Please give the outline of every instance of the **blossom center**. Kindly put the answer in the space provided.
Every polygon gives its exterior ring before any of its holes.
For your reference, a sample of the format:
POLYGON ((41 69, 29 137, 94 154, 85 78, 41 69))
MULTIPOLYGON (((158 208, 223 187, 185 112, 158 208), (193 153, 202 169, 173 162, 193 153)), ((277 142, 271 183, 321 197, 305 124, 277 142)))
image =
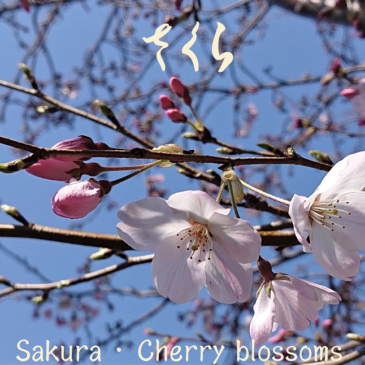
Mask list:
POLYGON ((333 231, 336 227, 344 229, 347 228, 339 221, 333 221, 337 219, 341 220, 343 215, 351 215, 351 212, 343 209, 338 208, 337 204, 342 203, 349 204, 349 201, 342 201, 338 199, 336 200, 327 200, 316 202, 314 202, 309 211, 309 216, 311 220, 319 224, 328 230, 333 231))
POLYGON ((191 227, 183 230, 176 235, 180 238, 180 243, 177 247, 178 249, 185 248, 189 251, 191 251, 190 260, 196 255, 198 262, 201 262, 205 257, 207 250, 209 254, 208 260, 210 260, 210 254, 213 249, 213 242, 211 238, 211 234, 206 226, 202 224, 194 222, 191 222, 191 227))

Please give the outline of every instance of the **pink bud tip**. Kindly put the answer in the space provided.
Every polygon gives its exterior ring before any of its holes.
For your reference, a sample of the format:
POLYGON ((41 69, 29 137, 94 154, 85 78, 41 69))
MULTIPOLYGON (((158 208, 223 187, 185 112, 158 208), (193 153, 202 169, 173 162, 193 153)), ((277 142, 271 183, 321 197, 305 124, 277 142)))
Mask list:
POLYGON ((20 5, 25 11, 30 12, 30 5, 28 0, 19 0, 19 3, 20 5))
POLYGON ((340 92, 340 95, 348 99, 350 99, 359 94, 359 91, 356 89, 352 88, 348 88, 343 90, 340 92))
MULTIPOLYGON (((74 138, 66 140, 59 142, 52 147, 52 149, 56 149, 77 150, 87 150, 96 149, 95 145, 92 139, 89 137, 81 135, 76 138, 74 138)), ((77 158, 73 157, 69 156, 71 157, 55 157, 55 159, 63 161, 74 161, 80 159, 84 160, 84 158, 77 158)))
POLYGON ((173 92, 175 93, 184 100, 185 104, 190 105, 191 103, 191 99, 189 91, 187 87, 176 77, 172 77, 170 80, 170 86, 173 92))
POLYGON ((181 5, 183 0, 174 0, 174 5, 176 10, 179 11, 181 10, 181 5))
POLYGON ((316 328, 317 326, 318 328, 319 324, 320 321, 318 316, 316 316, 315 320, 314 318, 314 324, 316 328))
POLYGON ((331 319, 328 319, 324 320, 322 324, 322 328, 326 330, 327 329, 328 329, 332 326, 333 322, 331 319))
POLYGON ((166 111, 166 116, 174 122, 179 123, 184 123, 187 121, 187 117, 178 109, 177 108, 175 109, 170 109, 166 111))
POLYGON ((361 118, 358 122, 358 126, 365 126, 365 118, 361 118))
POLYGON ((341 60, 338 58, 336 58, 330 67, 331 71, 336 75, 339 71, 341 66, 341 60))
POLYGON ((35 176, 45 179, 57 181, 62 181, 66 182, 73 178, 81 178, 80 165, 72 161, 64 161, 52 158, 45 160, 40 160, 25 170, 35 176))
POLYGON ((159 97, 161 108, 164 110, 175 109, 176 107, 176 105, 174 103, 168 96, 164 95, 160 95, 159 97))
POLYGON ((302 128, 303 126, 302 119, 300 118, 295 118, 293 124, 294 128, 297 129, 302 128))
POLYGON ((93 179, 77 182, 76 180, 72 179, 69 184, 60 189, 52 198, 52 208, 55 214, 65 218, 76 219, 84 217, 96 208, 101 201, 106 193, 101 183, 93 179))

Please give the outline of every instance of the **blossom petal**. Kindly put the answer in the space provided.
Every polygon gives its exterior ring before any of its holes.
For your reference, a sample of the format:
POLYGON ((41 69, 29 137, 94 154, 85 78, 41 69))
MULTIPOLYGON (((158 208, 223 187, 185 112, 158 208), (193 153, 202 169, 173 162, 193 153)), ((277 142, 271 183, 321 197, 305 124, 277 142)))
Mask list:
POLYGON ((304 205, 308 199, 307 197, 301 196, 295 194, 292 199, 290 203, 289 210, 289 214, 292 219, 295 234, 299 242, 308 249, 311 249, 307 241, 307 238, 310 234, 312 227, 309 218, 309 208, 307 209, 304 208, 304 205))
POLYGON ((331 275, 347 281, 358 273, 360 264, 360 258, 358 252, 354 250, 347 249, 335 242, 327 230, 318 224, 314 224, 310 239, 312 251, 318 263, 331 275))
MULTIPOLYGON (((317 305, 317 310, 319 310, 324 306, 322 305, 327 304, 338 305, 341 300, 341 296, 336 292, 326 287, 316 283, 311 282, 301 279, 294 278, 290 276, 290 278, 293 283, 297 288, 296 281, 299 281, 308 285, 309 286, 313 287, 316 293, 318 302, 317 305)), ((300 294, 305 295, 303 291, 300 294)))
POLYGON ((220 213, 224 215, 228 215, 231 209, 225 209, 219 204, 210 196, 206 193, 202 191, 187 191, 181 192, 171 195, 167 202, 170 207, 176 210, 179 215, 183 218, 187 220, 192 220, 198 223, 206 224, 211 215, 215 212, 220 213))
POLYGON ((360 192, 347 194, 340 197, 341 201, 339 203, 335 203, 336 208, 340 212, 336 215, 332 215, 331 221, 341 226, 333 226, 334 231, 330 233, 334 241, 342 246, 342 247, 353 250, 365 250, 365 192, 361 190, 360 192), (343 225, 346 228, 342 228, 343 225))
POLYGON ((155 256, 152 262, 152 276, 156 287, 158 291, 163 297, 168 298, 173 302, 178 303, 184 303, 193 300, 199 293, 205 284, 205 263, 204 259, 199 263, 196 257, 190 258, 192 251, 184 249, 186 247, 177 248, 181 242, 179 238, 175 236, 171 236, 159 243, 156 248, 155 256))
POLYGON ((237 302, 245 302, 251 294, 253 274, 252 264, 242 264, 230 258, 219 244, 219 243, 213 241, 213 250, 211 253, 210 260, 207 261, 206 270, 206 287, 211 297, 221 303, 230 304, 237 302))
POLYGON ((190 223, 175 215, 173 209, 170 208, 164 199, 157 197, 149 197, 139 201, 130 203, 122 207, 118 213, 118 218, 124 222, 116 224, 119 236, 134 249, 144 251, 154 251, 158 243, 170 236, 176 235, 182 230, 190 227, 190 223))
POLYGON ((268 340, 272 332, 274 324, 274 319, 276 311, 274 301, 275 295, 272 291, 270 299, 263 287, 253 308, 255 313, 251 322, 250 329, 250 333, 251 337, 255 342, 256 347, 260 346, 268 340))
POLYGON ((336 196, 340 192, 347 192, 345 193, 357 192, 361 190, 365 187, 365 171, 362 167, 365 162, 365 151, 349 155, 342 160, 335 164, 325 177, 317 188, 316 193, 321 193, 321 201, 331 196, 336 196))
POLYGON ((272 283, 275 294, 275 302, 276 312, 275 321, 283 328, 290 331, 301 331, 309 327, 310 323, 309 320, 314 320, 317 315, 317 296, 315 290, 298 279, 295 283, 293 281, 279 280, 274 280, 272 283))
POLYGON ((213 237, 230 257, 232 259, 242 263, 248 263, 257 260, 261 249, 261 236, 252 226, 249 222, 218 213, 213 213, 208 222, 208 228, 213 237))

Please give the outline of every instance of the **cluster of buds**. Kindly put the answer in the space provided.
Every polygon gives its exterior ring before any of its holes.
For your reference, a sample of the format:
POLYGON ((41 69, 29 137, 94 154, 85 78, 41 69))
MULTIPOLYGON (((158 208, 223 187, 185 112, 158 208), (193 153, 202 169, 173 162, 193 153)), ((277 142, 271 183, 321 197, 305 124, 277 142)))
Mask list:
MULTIPOLYGON (((87 160, 88 158, 62 157, 61 156, 44 160, 40 160, 26 169, 27 172, 35 176, 49 180, 62 181, 68 182, 72 178, 78 180, 80 179, 83 173, 87 173, 87 169, 85 165, 81 160, 87 160)), ((86 136, 81 136, 60 142, 54 145, 51 149, 74 150, 99 150, 110 149, 105 143, 94 143, 92 139, 86 136)), ((90 174, 94 176, 96 175, 90 174)))
POLYGON ((322 85, 328 85, 333 79, 338 78, 342 78, 346 77, 347 73, 346 72, 342 67, 341 64, 341 60, 338 58, 336 58, 333 62, 330 67, 331 73, 327 74, 326 75, 322 77, 321 82, 322 85))
MULTIPOLYGON (((159 100, 160 98, 160 104, 162 109, 166 111, 166 116, 171 120, 176 123, 187 123, 188 119, 185 114, 181 111, 169 97, 165 95, 160 95, 159 100)), ((170 80, 170 86, 172 91, 184 101, 186 105, 191 106, 191 99, 189 91, 187 87, 176 77, 172 77, 170 80)))

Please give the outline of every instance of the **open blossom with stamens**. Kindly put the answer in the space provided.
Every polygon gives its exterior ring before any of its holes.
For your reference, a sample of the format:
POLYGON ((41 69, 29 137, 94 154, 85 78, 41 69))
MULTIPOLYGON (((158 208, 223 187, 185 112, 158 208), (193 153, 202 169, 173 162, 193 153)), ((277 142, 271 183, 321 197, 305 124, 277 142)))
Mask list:
POLYGON ((314 321, 319 310, 326 304, 337 305, 341 300, 340 295, 332 290, 321 285, 297 278, 289 275, 272 273, 270 264, 265 260, 259 261, 258 264, 260 272, 264 277, 264 281, 259 289, 256 302, 253 309, 255 313, 250 326, 250 333, 251 337, 255 342, 255 346, 261 346, 264 342, 268 340, 272 332, 276 330, 279 325, 286 331, 302 331, 309 327, 310 321, 314 321), (263 273, 260 267, 264 263, 266 271, 263 273))
POLYGON ((260 251, 261 243, 261 238, 257 231, 246 221, 228 216, 230 209, 225 209, 206 193, 201 191, 187 191, 174 194, 167 200, 157 197, 151 197, 125 205, 118 213, 118 217, 124 222, 117 224, 118 233, 123 240, 136 250, 147 251, 155 251, 155 256, 152 263, 152 274, 155 285, 160 294, 174 302, 181 303, 187 302, 195 298, 205 285, 211 297, 220 302, 230 304, 236 302, 243 302, 247 300, 251 292, 253 272, 251 262, 257 259, 260 251))
POLYGON ((336 164, 325 177, 314 193, 309 198, 302 196, 294 195, 290 204, 289 213, 293 221, 295 233, 305 252, 313 252, 318 263, 331 275, 348 281, 359 272, 360 258, 358 251, 365 249, 365 194, 363 190, 365 186, 365 152, 359 152, 348 156, 336 164))

